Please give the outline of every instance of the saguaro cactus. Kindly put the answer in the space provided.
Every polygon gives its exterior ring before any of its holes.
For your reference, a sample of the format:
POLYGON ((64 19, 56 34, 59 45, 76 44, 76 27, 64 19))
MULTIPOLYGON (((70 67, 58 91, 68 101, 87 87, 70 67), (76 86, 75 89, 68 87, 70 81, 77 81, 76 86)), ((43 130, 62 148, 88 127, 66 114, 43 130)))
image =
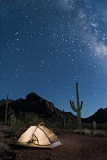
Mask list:
POLYGON ((74 102, 70 100, 70 104, 72 109, 73 109, 73 111, 77 113, 77 117, 78 127, 79 130, 82 130, 81 115, 81 111, 83 103, 83 102, 82 100, 80 104, 79 98, 78 85, 78 83, 76 83, 76 93, 77 105, 77 109, 76 106, 75 107, 74 102))
POLYGON ((96 121, 93 121, 93 127, 94 133, 96 131, 97 127, 96 121))
POLYGON ((5 110, 5 120, 4 125, 6 125, 7 121, 7 117, 8 105, 8 93, 7 95, 6 103, 5 110))
POLYGON ((63 117, 63 125, 65 129, 65 112, 63 108, 62 119, 63 117))
POLYGON ((8 124, 7 123, 7 118, 11 111, 11 108, 8 108, 8 93, 7 95, 6 103, 5 110, 5 116, 4 125, 8 124))

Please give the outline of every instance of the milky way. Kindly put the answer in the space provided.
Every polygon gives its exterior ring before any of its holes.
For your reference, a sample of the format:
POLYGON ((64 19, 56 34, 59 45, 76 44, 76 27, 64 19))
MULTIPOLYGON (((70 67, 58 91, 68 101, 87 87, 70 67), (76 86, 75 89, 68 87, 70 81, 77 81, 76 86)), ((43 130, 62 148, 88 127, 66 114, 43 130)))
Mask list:
POLYGON ((72 99, 76 104, 75 89, 75 83, 78 82, 79 86, 80 100, 83 100, 84 104, 83 105, 82 116, 86 117, 91 115, 100 108, 104 108, 107 107, 107 83, 106 85, 107 77, 107 1, 105 0, 67 0, 21 0, 17 1, 17 0, 11 1, 1 0, 0 3, 0 86, 1 90, 0 95, 0 99, 6 98, 6 95, 9 94, 9 98, 12 99, 25 98, 28 93, 33 92, 54 103, 56 107, 62 110, 69 111, 73 113, 70 107, 69 100, 72 99))

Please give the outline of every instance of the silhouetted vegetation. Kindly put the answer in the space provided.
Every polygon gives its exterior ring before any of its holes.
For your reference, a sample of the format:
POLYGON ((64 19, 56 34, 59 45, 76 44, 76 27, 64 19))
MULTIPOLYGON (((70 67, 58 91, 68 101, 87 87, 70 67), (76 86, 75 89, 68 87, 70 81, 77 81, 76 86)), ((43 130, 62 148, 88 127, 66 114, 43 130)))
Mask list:
POLYGON ((56 108, 52 102, 49 102, 41 97, 34 93, 31 93, 26 96, 26 99, 19 99, 15 101, 11 100, 8 99, 8 95, 7 94, 7 99, 5 100, 0 101, 0 131, 0 149, 1 153, 0 158, 4 159, 3 155, 9 159, 9 157, 15 159, 16 155, 18 154, 12 151, 10 146, 11 144, 15 144, 20 136, 27 128, 31 126, 35 126, 42 122, 49 128, 53 130, 56 134, 66 134, 66 132, 74 133, 84 135, 98 136, 103 137, 107 136, 107 109, 100 109, 93 115, 88 118, 81 119, 81 111, 83 103, 82 100, 80 104, 79 98, 78 87, 78 83, 76 83, 76 91, 77 107, 75 106, 73 101, 70 100, 70 104, 72 109, 77 113, 77 117, 72 114, 72 113, 68 112, 62 111, 56 108))
POLYGON ((81 115, 81 111, 83 103, 83 102, 82 100, 80 104, 79 96, 78 87, 78 83, 76 83, 76 95, 77 103, 77 107, 75 106, 73 101, 70 100, 70 104, 73 111, 77 113, 77 117, 78 127, 79 130, 82 130, 81 115))

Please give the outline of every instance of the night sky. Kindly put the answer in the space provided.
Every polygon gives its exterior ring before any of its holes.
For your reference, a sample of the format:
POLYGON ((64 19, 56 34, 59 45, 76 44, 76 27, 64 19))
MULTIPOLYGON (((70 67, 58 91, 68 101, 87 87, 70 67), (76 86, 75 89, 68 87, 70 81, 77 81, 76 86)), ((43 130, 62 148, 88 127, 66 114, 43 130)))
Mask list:
POLYGON ((31 92, 35 92, 42 97, 54 103, 57 108, 74 113, 71 109, 69 101, 71 99, 76 103, 75 85, 78 81, 79 87, 80 100, 83 100, 82 117, 87 117, 95 113, 100 108, 107 108, 107 0, 0 0, 0 100, 6 98, 7 94, 9 94, 9 99, 26 98, 26 95, 31 92))

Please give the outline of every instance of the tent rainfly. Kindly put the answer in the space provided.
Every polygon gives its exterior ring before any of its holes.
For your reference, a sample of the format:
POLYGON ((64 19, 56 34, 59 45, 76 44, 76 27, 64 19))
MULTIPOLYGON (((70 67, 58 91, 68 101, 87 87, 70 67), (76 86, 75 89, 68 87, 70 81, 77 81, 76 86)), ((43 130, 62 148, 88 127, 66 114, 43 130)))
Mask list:
POLYGON ((57 137, 52 131, 52 130, 49 129, 43 125, 39 125, 37 126, 32 126, 25 131, 20 137, 18 140, 17 144, 20 145, 29 147, 33 147, 48 148, 53 148, 58 146, 62 144, 61 143, 57 137))

